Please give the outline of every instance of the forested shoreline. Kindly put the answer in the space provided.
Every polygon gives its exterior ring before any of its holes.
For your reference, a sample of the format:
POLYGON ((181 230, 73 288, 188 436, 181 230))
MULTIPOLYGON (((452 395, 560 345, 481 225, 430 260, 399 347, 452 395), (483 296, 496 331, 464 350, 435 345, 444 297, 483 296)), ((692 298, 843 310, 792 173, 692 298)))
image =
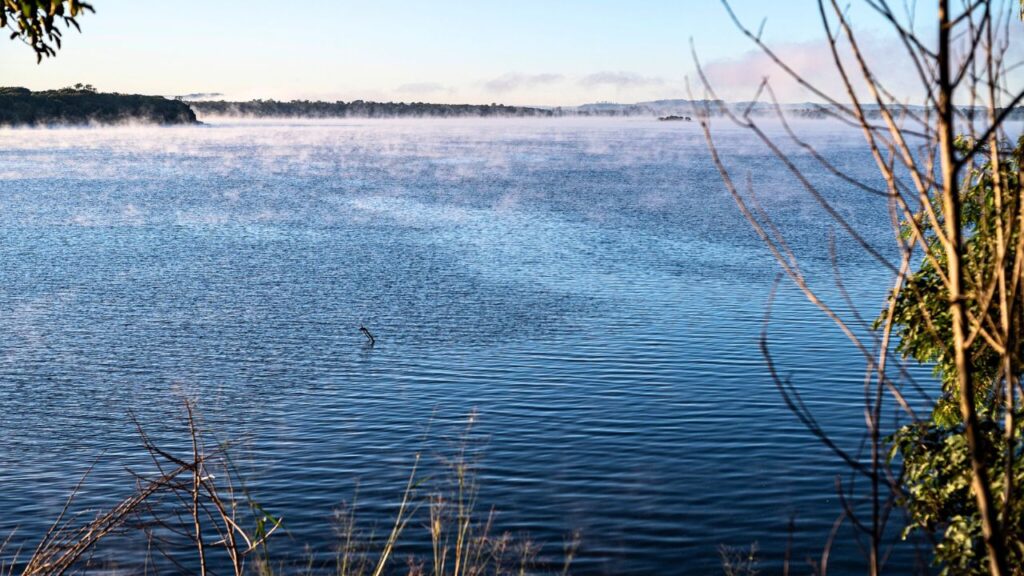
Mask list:
MULTIPOLYGON (((498 117, 531 118, 572 117, 645 117, 654 118, 700 116, 700 111, 718 117, 725 109, 740 110, 751 116, 770 117, 781 112, 792 118, 815 119, 835 118, 839 111, 830 106, 810 103, 781 105, 777 108, 761 103, 726 103, 719 101, 666 100, 631 104, 599 103, 578 106, 545 108, 496 104, 444 104, 419 102, 333 101, 293 100, 289 101, 267 100, 236 101, 189 100, 185 98, 97 92, 91 85, 77 85, 56 90, 34 91, 19 87, 0 87, 0 126, 39 126, 102 125, 136 123, 167 125, 200 123, 199 117, 278 118, 333 119, 342 118, 475 118, 498 117)), ((1014 108, 1005 120, 1024 120, 1024 108, 1014 108)), ((879 117, 879 109, 865 105, 864 114, 871 119, 879 117)), ((972 115, 967 108, 961 110, 965 118, 972 115)))
POLYGON ((523 117, 548 117, 556 115, 554 110, 496 104, 483 105, 461 104, 437 104, 418 102, 379 102, 358 100, 349 102, 339 101, 332 102, 301 100, 286 101, 266 100, 253 100, 243 102, 221 101, 192 101, 187 103, 200 115, 221 116, 236 116, 252 118, 268 118, 295 117, 320 119, 356 117, 363 118, 416 117, 488 117, 492 116, 523 117))
POLYGON ((67 88, 34 92, 25 88, 15 87, 0 87, 0 126, 46 126, 137 123, 168 125, 175 124, 198 124, 195 113, 186 103, 162 97, 132 94, 100 93, 87 84, 67 88))

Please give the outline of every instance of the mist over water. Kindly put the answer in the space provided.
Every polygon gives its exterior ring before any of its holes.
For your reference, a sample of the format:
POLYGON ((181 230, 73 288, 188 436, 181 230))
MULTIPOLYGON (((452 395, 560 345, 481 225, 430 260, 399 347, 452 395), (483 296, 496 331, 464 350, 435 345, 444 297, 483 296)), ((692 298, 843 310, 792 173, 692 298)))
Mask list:
MULTIPOLYGON (((217 122, 198 127, 0 130, 0 506, 0 534, 19 526, 15 542, 37 541, 87 466, 96 461, 81 500, 85 506, 109 505, 133 489, 124 466, 147 466, 127 412, 133 412, 160 443, 181 447, 181 396, 196 398, 205 423, 219 438, 240 440, 239 461, 255 497, 267 509, 283 515, 288 534, 272 544, 276 553, 302 559, 306 545, 326 559, 337 544, 331 517, 338 506, 357 499, 360 523, 385 531, 416 452, 444 455, 475 417, 470 440, 479 457, 480 506, 495 508, 497 529, 528 533, 556 557, 567 534, 580 529, 583 541, 574 574, 716 573, 719 545, 758 546, 769 572, 783 560, 790 516, 795 518, 793 561, 818 556, 838 511, 833 476, 844 471, 784 407, 757 349, 768 292, 778 269, 723 187, 696 124, 637 119, 309 121, 303 122, 217 122), (367 349, 359 325, 373 329, 378 345, 367 349)), ((863 363, 836 328, 790 288, 781 290, 769 329, 775 358, 840 444, 856 453, 862 427, 863 363)), ((832 287, 828 216, 751 135, 717 123, 719 143, 738 182, 750 175, 761 203, 775 218, 815 285, 846 311, 832 287)), ((867 196, 822 173, 816 181, 842 214, 884 251, 893 241, 884 199, 867 196)), ((854 300, 871 313, 882 306, 890 275, 837 233, 840 270, 854 300)), ((857 132, 826 122, 807 122, 799 128, 834 163, 880 185, 857 132)), ((855 544, 841 538, 829 567, 842 574, 861 564, 855 544)), ((127 567, 139 562, 145 546, 135 541, 107 559, 127 567)), ((427 534, 413 521, 399 555, 422 549, 427 534)))

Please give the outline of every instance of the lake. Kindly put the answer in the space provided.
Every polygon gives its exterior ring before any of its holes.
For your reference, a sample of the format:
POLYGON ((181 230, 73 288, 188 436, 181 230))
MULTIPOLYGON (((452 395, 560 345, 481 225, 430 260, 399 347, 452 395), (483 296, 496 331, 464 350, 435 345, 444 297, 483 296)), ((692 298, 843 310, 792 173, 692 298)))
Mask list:
MULTIPOLYGON (((495 530, 527 535, 555 565, 567 536, 578 529, 581 542, 574 574, 719 573, 719 546, 758 547, 762 568, 778 572, 789 540, 800 574, 819 555, 839 510, 833 478, 845 470, 784 405, 758 348, 769 291, 778 268, 721 183, 697 123, 628 119, 568 119, 249 121, 210 120, 205 126, 0 130, 0 510, 0 535, 18 529, 5 554, 34 546, 90 464, 78 504, 83 510, 108 506, 132 492, 133 482, 125 467, 148 470, 130 412, 160 444, 184 449, 182 398, 193 398, 210 435, 239 442, 235 458, 253 496, 264 508, 283 517, 286 531, 270 544, 280 558, 327 563, 339 542, 334 513, 354 501, 359 524, 384 534, 418 452, 426 477, 442 478, 445 459, 466 446, 477 465, 478 510, 495 510, 495 530), (368 346, 359 326, 371 329, 377 345, 368 346)), ((768 334, 775 360, 839 444, 856 452, 863 432, 863 361, 835 327, 786 284, 773 308, 768 334)), ((749 175, 761 203, 786 235, 814 285, 844 313, 827 250, 831 219, 753 136, 718 120, 716 135, 738 183, 749 175)), ((799 156, 838 210, 878 246, 893 244, 885 201, 854 189, 799 156)), ((871 317, 881 309, 891 275, 837 232, 838 266, 851 297, 871 317)), ((825 121, 804 121, 797 126, 831 161, 880 186, 859 133, 825 121)), ((98 555, 105 565, 139 570, 147 543, 130 535, 98 555)), ((852 573, 864 564, 845 528, 831 560, 832 573, 852 573)), ((409 526, 395 565, 427 546, 424 508, 409 526)))

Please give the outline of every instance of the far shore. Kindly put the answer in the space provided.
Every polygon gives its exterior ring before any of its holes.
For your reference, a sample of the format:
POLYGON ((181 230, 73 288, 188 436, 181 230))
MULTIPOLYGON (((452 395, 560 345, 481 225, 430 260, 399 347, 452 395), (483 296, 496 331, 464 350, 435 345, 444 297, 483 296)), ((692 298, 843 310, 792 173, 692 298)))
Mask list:
MULTIPOLYGON (((632 118, 648 120, 677 121, 699 120, 703 116, 719 116, 742 109, 744 114, 767 119, 783 114, 786 119, 828 120, 837 116, 830 106, 808 103, 782 105, 778 108, 761 103, 727 103, 719 101, 663 100, 633 104, 599 103, 565 107, 533 107, 498 104, 449 104, 363 101, 255 100, 242 102, 218 100, 192 100, 154 96, 97 92, 91 85, 77 85, 57 90, 35 91, 17 87, 0 87, 0 127, 57 127, 127 125, 199 125, 203 118, 212 121, 249 120, 310 121, 388 119, 552 118, 632 118)), ((1016 108, 1008 116, 1008 121, 1024 120, 1024 108, 1016 108)), ((868 116, 877 115, 880 111, 865 107, 868 116)), ((970 109, 963 112, 969 117, 970 109)))

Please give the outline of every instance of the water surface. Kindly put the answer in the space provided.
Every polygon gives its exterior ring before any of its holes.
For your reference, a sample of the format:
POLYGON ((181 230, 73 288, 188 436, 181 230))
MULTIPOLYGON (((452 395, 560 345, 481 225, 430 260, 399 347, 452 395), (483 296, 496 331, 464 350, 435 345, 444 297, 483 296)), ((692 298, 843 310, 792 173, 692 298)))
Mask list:
MULTIPOLYGON (((454 448, 473 418, 469 441, 479 456, 480 504, 497 509, 497 529, 528 534, 554 557, 573 529, 582 534, 577 574, 715 573, 720 545, 759 546, 765 567, 779 567, 792 517, 794 562, 818 555, 838 510, 832 477, 843 470, 783 406, 758 349, 766 299, 777 268, 722 185, 696 124, 646 120, 492 120, 211 123, 203 127, 0 130, 0 510, 0 533, 19 527, 15 542, 37 540, 89 463, 97 462, 82 496, 82 506, 107 506, 132 490, 124 466, 147 466, 127 414, 132 411, 159 441, 181 446, 181 397, 196 399, 205 423, 218 437, 245 441, 238 456, 261 505, 284 516, 288 532, 273 548, 284 557, 329 556, 337 541, 331 520, 337 507, 358 498, 361 522, 384 531, 417 451, 425 454, 427 470, 454 448), (377 335, 370 349, 357 329, 364 323, 377 335)), ((853 451, 862 437, 862 362, 835 328, 791 289, 781 290, 769 331, 777 361, 802 389, 827 429, 853 451)), ((751 136, 719 123, 718 138, 738 182, 750 176, 762 204, 776 218, 818 288, 833 298, 828 216, 751 136)), ((816 171, 817 181, 843 214, 880 247, 892 242, 886 205, 816 171)), ((846 286, 869 313, 880 308, 890 276, 840 236, 837 247, 846 286)), ((820 121, 801 127, 833 162, 879 184, 857 133, 820 121)), ((104 553, 109 563, 136 568, 145 548, 137 542, 104 553)), ((861 564, 856 545, 846 542, 834 551, 833 573, 850 572, 861 564)), ((424 531, 414 521, 404 553, 422 549, 424 531)))

